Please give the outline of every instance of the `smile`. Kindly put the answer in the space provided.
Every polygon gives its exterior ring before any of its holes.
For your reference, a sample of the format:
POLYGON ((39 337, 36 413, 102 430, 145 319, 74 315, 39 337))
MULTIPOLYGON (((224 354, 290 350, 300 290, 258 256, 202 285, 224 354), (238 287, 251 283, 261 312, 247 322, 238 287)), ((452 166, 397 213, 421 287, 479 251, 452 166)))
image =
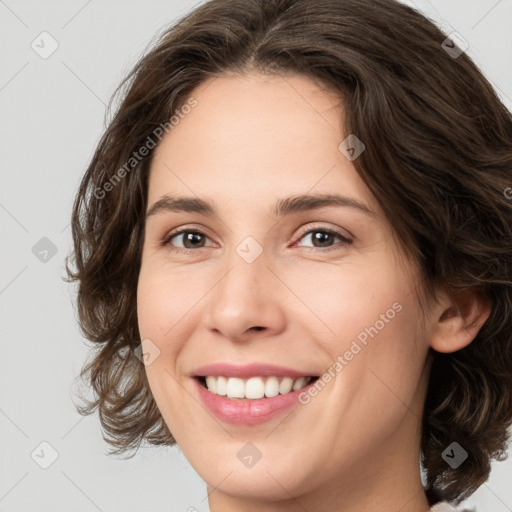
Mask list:
POLYGON ((268 421, 295 406, 301 405, 298 399, 299 394, 305 391, 317 381, 319 377, 314 375, 292 369, 263 364, 252 364, 243 366, 220 363, 198 368, 191 376, 197 393, 200 399, 210 413, 223 422, 242 425, 252 425, 268 421))
POLYGON ((284 377, 280 378, 276 376, 263 377, 259 376, 244 379, 236 377, 214 376, 199 377, 201 382, 210 392, 220 396, 225 396, 230 399, 260 399, 265 397, 270 398, 299 390, 317 377, 300 377, 296 378, 288 377, 284 377))

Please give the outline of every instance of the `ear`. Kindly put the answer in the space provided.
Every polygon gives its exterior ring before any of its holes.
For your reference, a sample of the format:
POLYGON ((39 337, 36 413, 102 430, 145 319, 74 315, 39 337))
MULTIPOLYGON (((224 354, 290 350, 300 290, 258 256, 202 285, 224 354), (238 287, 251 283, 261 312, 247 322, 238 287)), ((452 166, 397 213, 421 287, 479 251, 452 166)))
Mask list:
POLYGON ((441 298, 434 322, 431 338, 430 345, 435 351, 446 353, 453 352, 465 347, 475 338, 483 324, 488 318, 492 309, 492 304, 490 300, 480 289, 474 287, 457 292, 454 296, 446 292, 441 292, 441 298))

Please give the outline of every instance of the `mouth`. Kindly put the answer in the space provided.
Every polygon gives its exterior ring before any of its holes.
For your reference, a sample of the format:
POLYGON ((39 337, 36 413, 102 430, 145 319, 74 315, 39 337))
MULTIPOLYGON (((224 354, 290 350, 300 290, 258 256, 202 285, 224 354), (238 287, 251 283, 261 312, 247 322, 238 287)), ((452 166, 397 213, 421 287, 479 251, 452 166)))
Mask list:
POLYGON ((189 374, 194 385, 194 391, 209 413, 225 423, 241 425, 253 425, 267 422, 289 410, 302 404, 301 395, 318 381, 320 377, 311 371, 265 363, 238 364, 223 362, 218 362, 197 368, 189 374))
POLYGON ((255 376, 247 378, 207 375, 194 377, 204 389, 215 395, 236 401, 245 400, 258 400, 268 398, 272 398, 281 395, 287 395, 299 391, 308 385, 313 384, 318 380, 319 376, 302 376, 298 377, 290 376, 255 376))
POLYGON ((231 424, 249 426, 267 422, 282 414, 293 407, 297 408, 301 404, 300 395, 308 392, 308 388, 314 385, 319 377, 315 376, 307 377, 281 377, 271 376, 263 377, 257 376, 244 379, 236 377, 214 376, 195 376, 191 379, 195 384, 196 393, 208 411, 220 421, 231 424))

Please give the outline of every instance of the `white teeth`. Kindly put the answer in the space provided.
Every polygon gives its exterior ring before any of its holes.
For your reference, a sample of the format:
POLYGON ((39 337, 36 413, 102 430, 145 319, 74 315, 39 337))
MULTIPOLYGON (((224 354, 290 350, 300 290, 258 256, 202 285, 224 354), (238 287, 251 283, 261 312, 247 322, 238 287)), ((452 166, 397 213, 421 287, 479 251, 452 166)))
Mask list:
POLYGON ((244 382, 242 379, 233 377, 228 379, 227 383, 226 392, 228 398, 244 398, 244 393, 245 391, 244 386, 244 382))
POLYGON ((214 393, 216 393, 217 383, 217 379, 211 376, 207 376, 206 379, 207 388, 213 392, 214 393))
POLYGON ((303 377, 299 377, 301 378, 296 379, 294 383, 293 384, 292 390, 295 391, 301 388, 306 384, 306 379, 303 377))
POLYGON ((220 396, 226 396, 231 399, 260 399, 264 397, 274 397, 280 394, 286 394, 292 391, 296 391, 307 385, 311 381, 311 377, 301 377, 294 379, 290 377, 279 378, 274 376, 264 377, 252 377, 248 379, 243 379, 234 377, 214 376, 206 376, 206 385, 209 391, 220 396))
POLYGON ((251 399, 259 399, 265 397, 265 385, 262 379, 258 377, 252 377, 246 381, 245 386, 245 397, 251 399))
POLYGON ((285 394, 291 391, 292 389, 293 383, 293 379, 288 377, 285 377, 282 381, 279 387, 279 393, 281 394, 285 394))
POLYGON ((211 391, 221 396, 226 396, 227 392, 226 387, 227 389, 227 379, 224 377, 220 376, 216 378, 215 377, 211 377, 211 379, 215 381, 216 379, 216 387, 215 391, 211 391))
POLYGON ((278 395, 279 393, 279 382, 277 378, 278 377, 270 377, 266 380, 265 385, 265 396, 268 397, 273 397, 278 395))

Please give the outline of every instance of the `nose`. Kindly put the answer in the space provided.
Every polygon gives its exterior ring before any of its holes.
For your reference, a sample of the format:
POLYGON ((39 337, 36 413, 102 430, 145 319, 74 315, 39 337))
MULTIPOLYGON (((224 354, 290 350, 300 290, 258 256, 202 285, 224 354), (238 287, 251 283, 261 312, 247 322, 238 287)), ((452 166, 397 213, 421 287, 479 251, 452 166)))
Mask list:
POLYGON ((233 255, 226 263, 225 269, 209 295, 204 320, 208 329, 232 341, 239 342, 257 337, 277 335, 285 329, 285 307, 287 292, 286 288, 276 275, 276 271, 270 268, 269 261, 264 252, 255 260, 249 263, 233 251, 233 255))

